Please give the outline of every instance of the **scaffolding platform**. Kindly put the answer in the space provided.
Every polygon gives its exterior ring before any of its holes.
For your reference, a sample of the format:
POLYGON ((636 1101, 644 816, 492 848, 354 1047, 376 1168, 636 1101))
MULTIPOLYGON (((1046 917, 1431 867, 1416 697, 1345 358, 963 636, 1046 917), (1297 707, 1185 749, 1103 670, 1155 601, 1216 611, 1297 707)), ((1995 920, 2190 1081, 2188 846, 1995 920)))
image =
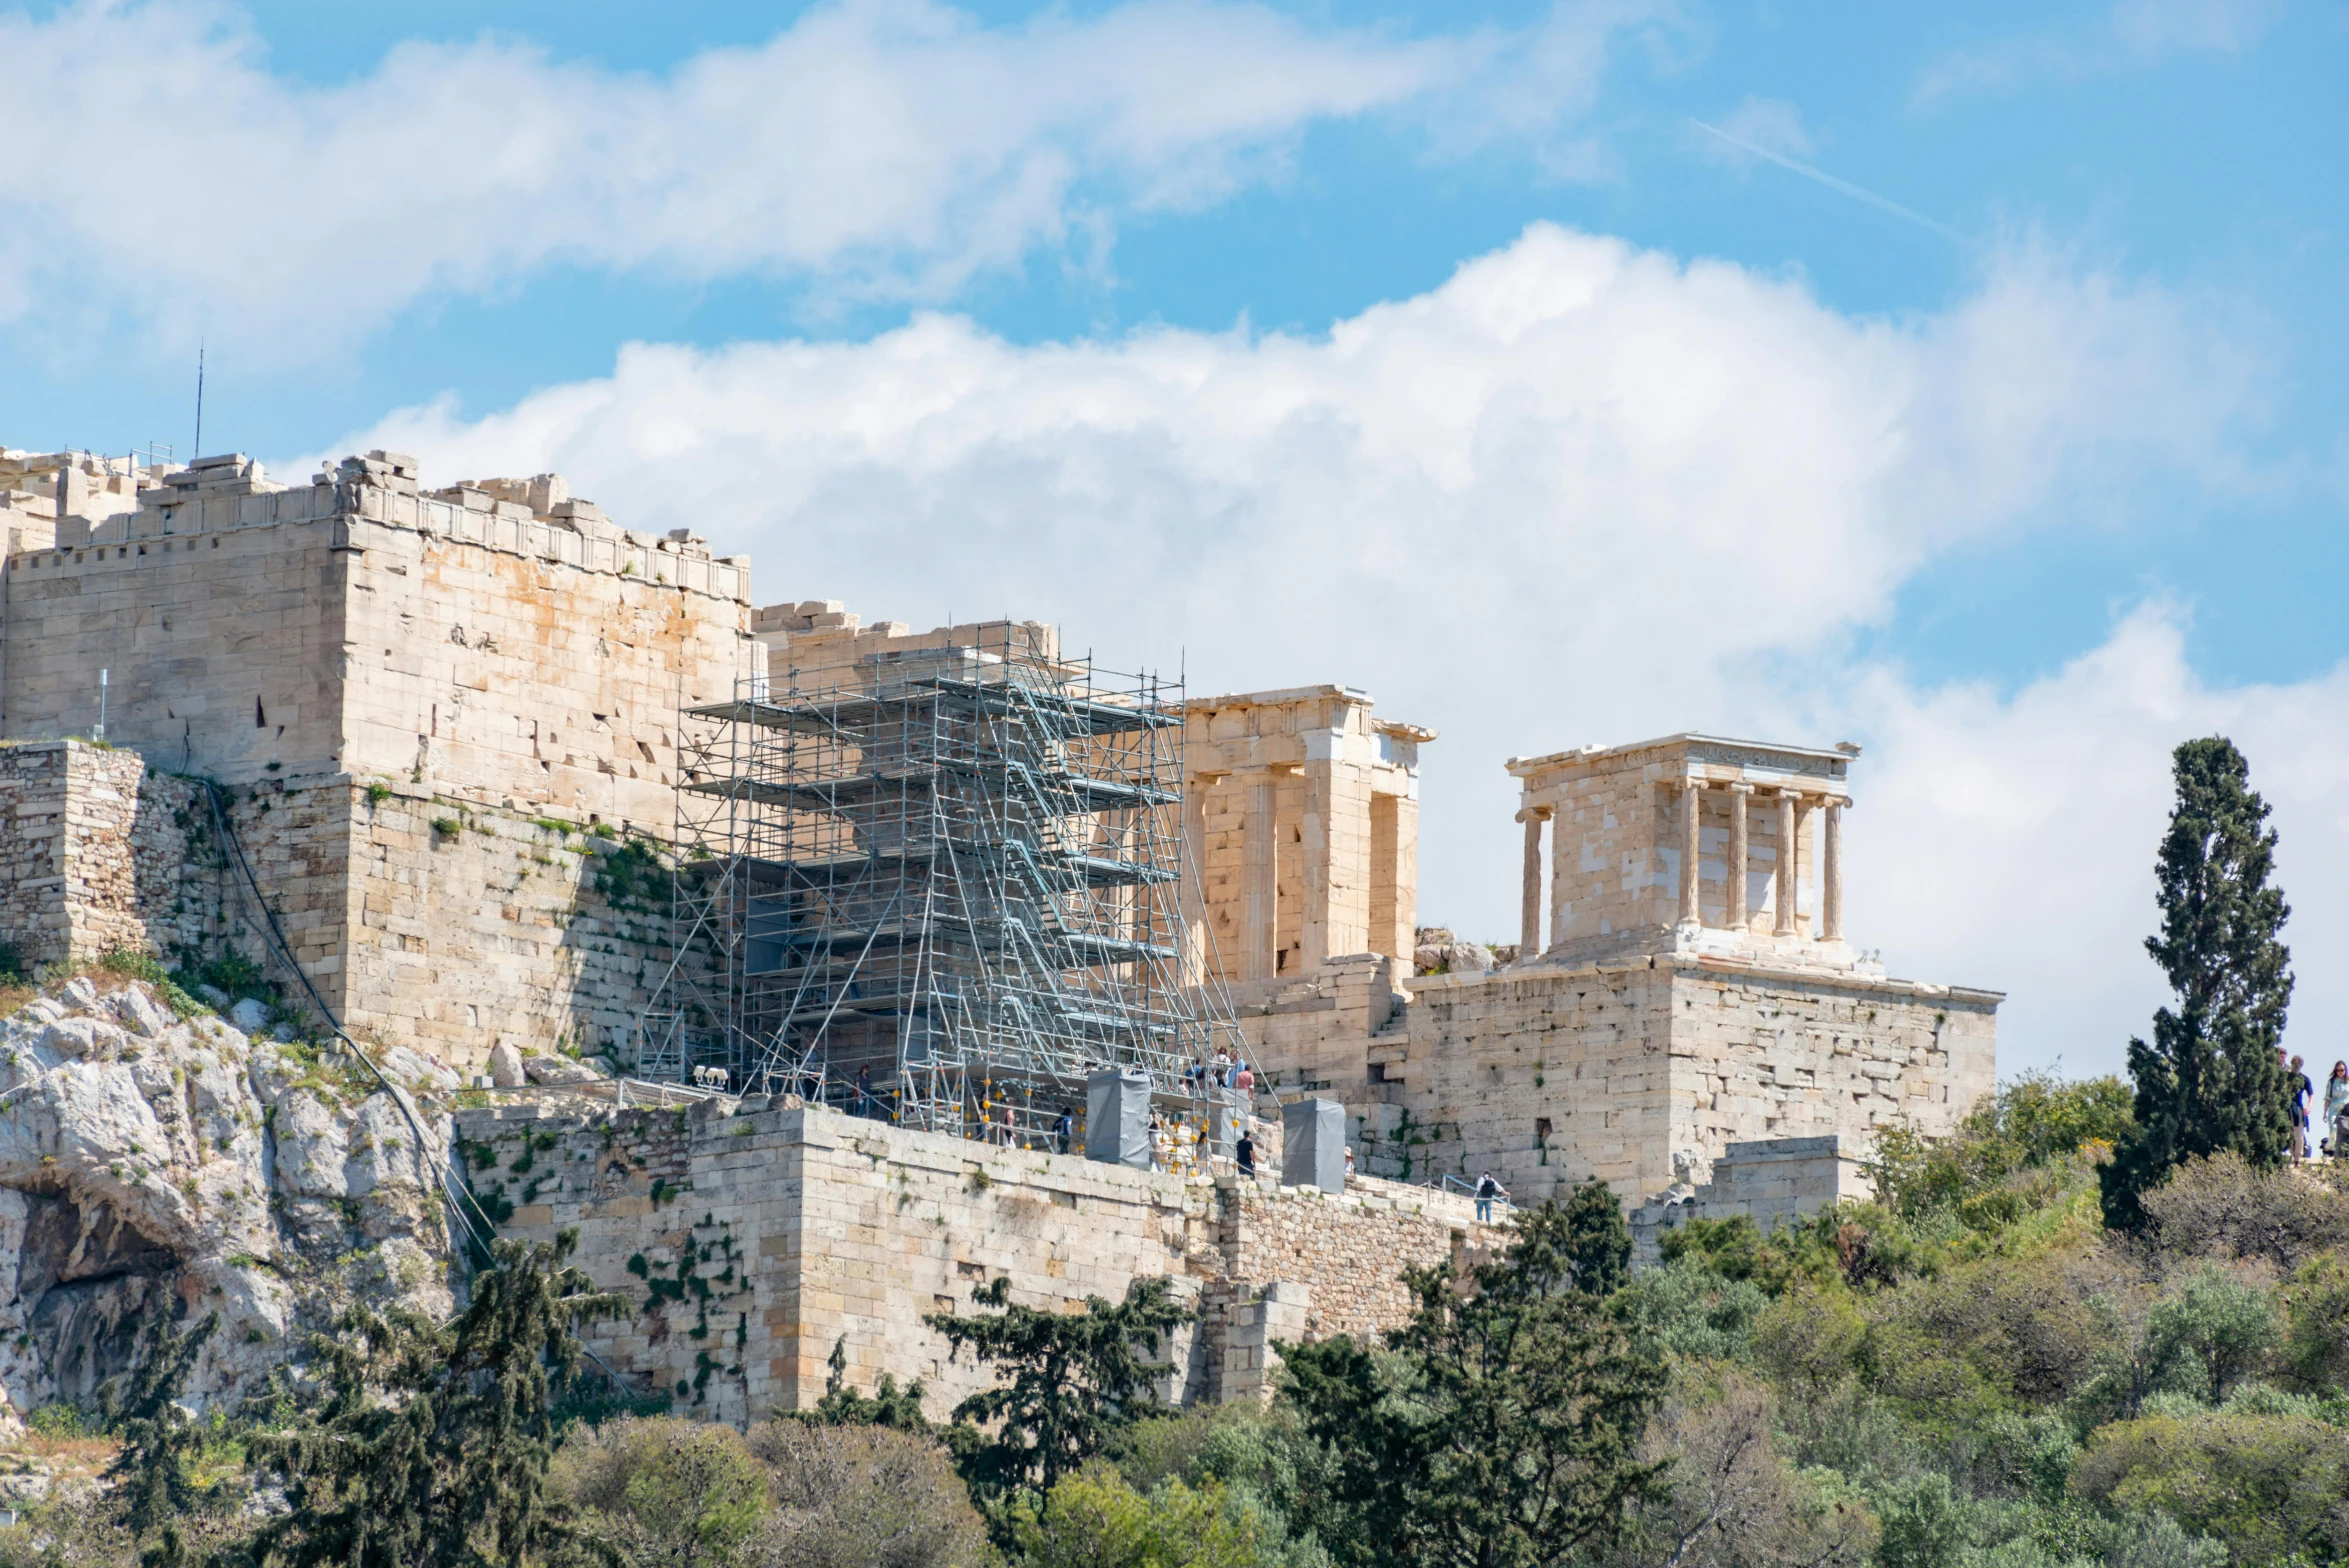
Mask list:
POLYGON ((681 707, 676 946, 702 956, 657 1002, 664 1066, 723 1066, 748 1091, 791 1092, 927 1129, 1028 1142, 1084 1115, 1088 1076, 1113 1067, 1146 1073, 1155 1099, 1183 1103, 1224 1029, 1208 1017, 1181 905, 1182 688, 1149 675, 1118 676, 1057 654, 1039 628, 997 624, 1000 644, 914 649, 831 672, 813 689, 774 690, 766 679, 742 680, 732 700, 681 707))

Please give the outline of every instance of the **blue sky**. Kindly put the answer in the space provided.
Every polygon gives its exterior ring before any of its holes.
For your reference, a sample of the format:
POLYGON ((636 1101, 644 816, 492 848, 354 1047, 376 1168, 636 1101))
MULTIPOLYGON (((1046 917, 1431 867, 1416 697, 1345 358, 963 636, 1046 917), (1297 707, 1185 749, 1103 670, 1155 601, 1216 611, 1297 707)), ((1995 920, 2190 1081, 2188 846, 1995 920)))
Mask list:
MULTIPOLYGON (((1514 897, 1500 755, 1681 728, 1846 726, 1882 757, 1878 895, 1895 969, 2016 988, 2008 1058, 2109 1066, 2152 993, 2128 933, 2143 928, 2161 749, 2195 724, 2272 725, 2278 748, 2335 727, 2349 484, 2349 7, 2194 0, 1959 8, 1665 4, 949 7, 874 2, 830 7, 543 5, 37 7, 0 16, 21 93, 0 114, 18 154, 0 177, 0 438, 17 447, 187 445, 196 342, 208 356, 206 439, 282 462, 395 435, 461 463, 564 467, 663 527, 681 451, 708 477, 696 528, 756 556, 762 597, 848 596, 867 615, 932 620, 980 595, 1232 686, 1333 678, 1372 686, 1461 743, 1429 776, 1429 914, 1505 936, 1514 897), (1473 440, 1399 464, 1372 393, 1454 374, 1479 402, 1473 440), (1565 302, 1594 277, 1607 304, 1525 362, 1482 322, 1528 288, 1565 302), (890 552, 973 535, 1100 555, 1089 574, 1016 559, 924 573, 890 552), (902 439, 838 422, 851 389, 904 402, 940 385, 972 400, 902 439), (617 440, 582 407, 683 410, 726 390, 680 446, 617 440), (2003 834, 1989 864, 2056 876, 2055 906, 2028 915, 1969 880, 1979 842, 2003 834), (1774 603, 1741 601, 1738 572, 1672 568, 1681 547, 1791 562, 1774 603), (1946 794, 1997 755, 1995 789, 2044 795, 2043 819, 1946 794), (2045 950, 2082 929, 2102 943, 2087 981, 2045 950), (1724 388, 1699 439, 1675 427, 1689 386, 1724 388), (766 396, 787 434, 711 428, 766 396), (1121 611, 1154 580, 1180 584, 1177 614, 1121 611), (1287 581, 1232 608, 1220 572, 1287 581), (1351 438, 1299 436, 1300 399, 1351 438), (1406 365, 1371 375, 1347 333, 1406 365), (1687 618, 1721 630, 1658 657, 1687 618)), ((2336 794, 2317 767, 2280 807, 2305 944, 2333 924, 2336 794)), ((2349 987, 2308 976, 2301 1017, 2349 1024, 2349 987)))

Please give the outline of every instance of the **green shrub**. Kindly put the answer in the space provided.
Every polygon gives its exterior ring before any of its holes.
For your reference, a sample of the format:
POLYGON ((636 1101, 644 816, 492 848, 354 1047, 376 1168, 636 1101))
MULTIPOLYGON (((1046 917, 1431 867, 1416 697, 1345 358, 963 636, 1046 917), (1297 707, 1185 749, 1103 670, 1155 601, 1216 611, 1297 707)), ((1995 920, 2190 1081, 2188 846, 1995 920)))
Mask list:
POLYGON ((29 976, 25 968, 20 948, 14 943, 0 940, 0 985, 21 985, 29 982, 29 976))
POLYGON ((445 838, 454 838, 463 832, 463 824, 457 817, 441 816, 431 819, 430 827, 435 834, 445 838))
POLYGON ((2349 1266, 2338 1253, 2327 1251, 2301 1265, 2282 1289, 2288 1324, 2279 1360, 2288 1385, 2302 1392, 2319 1395, 2349 1386, 2349 1266))
MULTIPOLYGON (((1871 1172, 1880 1200, 1898 1214, 1912 1217, 1943 1208, 1954 1209, 2005 1186, 2018 1174, 2080 1156, 2100 1158, 2133 1127, 2131 1089, 2116 1077, 2067 1083, 2042 1070, 2023 1073, 1976 1106, 1948 1137, 1932 1138, 1907 1122, 1879 1130, 1871 1172)), ((1978 1207, 1969 1223, 1984 1229, 2019 1217, 2020 1196, 1978 1207)))
POLYGON ((2155 1305, 2148 1317, 2148 1337, 2154 1364, 2188 1369, 2196 1392, 2212 1403, 2223 1401, 2238 1381, 2264 1367, 2271 1352, 2284 1339, 2284 1322, 2269 1292, 2214 1263, 2204 1263, 2189 1274, 2178 1292, 2155 1305))
POLYGON ((390 798, 393 792, 389 786, 380 782, 373 782, 366 787, 365 796, 370 807, 378 806, 390 798))
POLYGON ((2271 1563, 2301 1551, 2319 1560, 2335 1560, 2349 1543, 2349 1523, 2335 1515, 2335 1502, 2349 1478, 2349 1433, 2303 1417, 2203 1412, 2193 1416, 2156 1414, 2110 1425, 2096 1432, 2072 1471, 2072 1486, 2082 1497, 2112 1508, 2160 1512, 2191 1533, 2216 1537, 2230 1545, 2239 1563, 2271 1563))

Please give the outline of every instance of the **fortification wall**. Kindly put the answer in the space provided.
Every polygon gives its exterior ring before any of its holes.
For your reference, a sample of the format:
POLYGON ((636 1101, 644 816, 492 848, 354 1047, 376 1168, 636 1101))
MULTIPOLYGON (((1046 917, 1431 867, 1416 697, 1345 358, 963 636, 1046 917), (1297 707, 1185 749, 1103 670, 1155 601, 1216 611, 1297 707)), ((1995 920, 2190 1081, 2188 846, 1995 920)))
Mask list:
POLYGON ((239 781, 335 771, 341 746, 339 690, 344 673, 343 608, 346 567, 333 517, 296 515, 289 506, 287 518, 188 536, 141 538, 22 554, 9 560, 0 612, 0 638, 6 639, 5 690, 0 692, 0 732, 19 739, 89 733, 99 718, 99 670, 111 672, 105 716, 109 741, 136 749, 164 768, 239 781))
POLYGON ((731 695, 735 678, 758 664, 747 626, 747 565, 685 537, 652 540, 617 529, 585 502, 559 502, 560 518, 468 488, 420 496, 409 468, 356 459, 333 482, 270 490, 256 477, 214 482, 212 469, 128 515, 67 521, 56 545, 11 556, 0 579, 0 733, 37 739, 86 732, 98 721, 98 670, 109 669, 108 739, 140 750, 160 766, 243 784, 341 774, 417 784, 489 805, 546 806, 668 837, 673 820, 677 706, 731 695))
POLYGON ((164 952, 201 941, 216 925, 218 888, 209 870, 189 862, 187 843, 196 804, 194 786, 183 780, 149 774, 137 753, 65 741, 0 745, 0 936, 28 966, 91 959, 115 947, 164 952))
POLYGON ((1243 1000, 1240 1022, 1265 1081, 1284 1092, 1311 1088, 1347 1102, 1361 1169, 1411 1181, 1492 1170, 1526 1203, 1598 1174, 1633 1202, 1692 1175, 1699 1179, 1732 1142, 1835 1134, 1863 1149, 1875 1129, 1904 1116, 1933 1133, 1945 1130, 1995 1084, 1995 994, 1856 975, 1661 958, 1575 968, 1542 967, 1410 980, 1407 1003, 1375 961, 1333 965, 1315 978, 1243 1000))
MULTIPOLYGON (((670 838, 674 821, 678 706, 730 699, 737 673, 751 674, 758 650, 746 637, 745 573, 738 565, 639 548, 610 565, 611 543, 426 501, 412 527, 404 509, 351 524, 343 772, 424 787, 486 806, 553 807, 562 815, 670 838)), ((397 503, 415 499, 366 491, 361 500, 397 503)))
MULTIPOLYGON (((479 1064, 501 1038, 528 1052, 619 1049, 670 957, 667 876, 655 843, 588 832, 587 824, 341 777, 224 787, 227 817, 288 944, 327 1003, 353 1032, 420 1047, 457 1066, 479 1064)), ((269 950, 248 897, 231 876, 198 783, 151 770, 135 751, 58 740, 0 746, 0 934, 29 963, 90 959, 117 945, 175 958, 231 949, 258 960, 269 950)))
POLYGON ((598 1283, 630 1295, 632 1316, 589 1331, 597 1352, 640 1382, 661 1386, 694 1412, 734 1421, 820 1400, 833 1347, 843 1344, 849 1385, 870 1390, 883 1372, 924 1383, 926 1408, 938 1416, 988 1379, 920 1320, 926 1313, 972 1310, 971 1292, 1002 1277, 1022 1304, 1072 1307, 1089 1296, 1120 1299, 1132 1279, 1172 1276, 1203 1318, 1168 1347, 1167 1394, 1190 1401, 1257 1393, 1271 1370, 1266 1340, 1394 1327, 1407 1311, 1398 1271, 1500 1240, 1461 1200, 1371 1182, 1339 1198, 1225 1178, 1187 1180, 1030 1150, 1003 1149, 755 1097, 690 1108, 561 1115, 534 1105, 463 1113, 456 1124, 476 1189, 495 1211, 513 1205, 502 1233, 541 1240, 574 1225, 582 1230, 581 1264, 598 1283))

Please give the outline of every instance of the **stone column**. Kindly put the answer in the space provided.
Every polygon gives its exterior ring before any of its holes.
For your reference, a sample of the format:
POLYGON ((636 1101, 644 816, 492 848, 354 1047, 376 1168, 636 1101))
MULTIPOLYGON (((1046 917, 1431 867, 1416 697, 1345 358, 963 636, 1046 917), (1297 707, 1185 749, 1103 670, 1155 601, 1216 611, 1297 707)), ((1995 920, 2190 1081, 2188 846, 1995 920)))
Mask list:
POLYGON ((1518 813, 1518 819, 1524 826, 1524 839, 1521 893, 1521 927, 1520 960, 1530 959, 1541 952, 1542 901, 1543 895, 1542 827, 1551 812, 1546 808, 1529 806, 1518 813))
POLYGON ((1731 820, 1729 847, 1727 859, 1727 901, 1726 926, 1735 931, 1746 932, 1750 923, 1747 890, 1749 847, 1748 801, 1755 787, 1745 782, 1729 785, 1731 820))
POLYGON ((1796 870, 1795 859, 1798 795, 1792 790, 1781 790, 1778 795, 1779 813, 1777 858, 1775 880, 1776 916, 1773 930, 1777 936, 1796 935, 1796 870))
POLYGON ((1682 838, 1679 892, 1678 923, 1684 926, 1701 926, 1700 879, 1700 828, 1702 785, 1698 779, 1689 776, 1682 784, 1682 838))
POLYGON ((1189 987, 1204 983, 1208 940, 1204 869, 1207 852, 1206 798, 1222 775, 1203 773, 1189 776, 1185 781, 1181 818, 1180 881, 1183 950, 1179 967, 1180 982, 1189 987))
POLYGON ((1837 941, 1842 939, 1843 907, 1841 832, 1841 813, 1845 803, 1831 798, 1824 805, 1822 866, 1821 941, 1837 941))
POLYGON ((1274 971, 1277 884, 1275 878, 1275 776, 1264 771, 1248 776, 1244 837, 1242 901, 1242 952, 1238 969, 1241 980, 1269 979, 1274 971))
POLYGON ((1346 729, 1334 728, 1301 733, 1307 760, 1302 769, 1306 798, 1302 823, 1300 877, 1304 899, 1300 924, 1302 973, 1315 973, 1329 957, 1370 952, 1370 810, 1369 769, 1346 729))

